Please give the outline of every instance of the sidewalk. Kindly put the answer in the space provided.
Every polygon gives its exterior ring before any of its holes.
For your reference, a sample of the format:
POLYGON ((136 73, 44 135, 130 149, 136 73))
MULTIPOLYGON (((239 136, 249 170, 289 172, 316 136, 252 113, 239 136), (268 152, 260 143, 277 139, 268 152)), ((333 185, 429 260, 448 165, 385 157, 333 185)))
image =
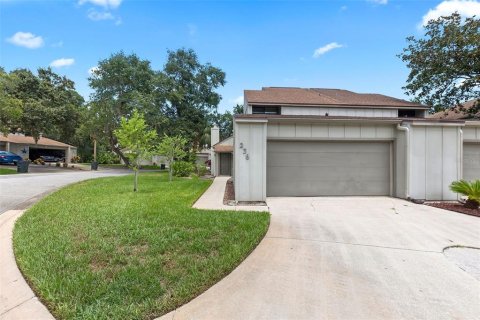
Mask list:
POLYGON ((38 299, 28 285, 17 267, 13 251, 12 236, 14 224, 17 218, 23 214, 24 210, 10 210, 0 215, 0 309, 0 320, 20 319, 24 320, 31 319, 39 320, 48 319, 54 319, 47 309, 38 299))
POLYGON ((206 192, 197 200, 193 206, 193 208, 201 209, 220 210, 243 211, 268 211, 268 206, 256 206, 240 205, 232 206, 223 204, 223 200, 227 181, 231 178, 228 176, 220 176, 215 178, 212 184, 206 192))

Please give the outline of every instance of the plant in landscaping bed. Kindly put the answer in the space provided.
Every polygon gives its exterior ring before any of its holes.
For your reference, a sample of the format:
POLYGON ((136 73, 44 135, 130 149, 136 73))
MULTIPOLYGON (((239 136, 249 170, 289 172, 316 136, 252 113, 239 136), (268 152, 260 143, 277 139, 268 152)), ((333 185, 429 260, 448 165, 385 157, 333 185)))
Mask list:
POLYGON ((201 177, 207 174, 208 171, 206 166, 202 164, 197 164, 196 167, 196 171, 197 175, 201 177))
POLYGON ((195 167, 192 163, 184 161, 176 161, 171 165, 172 173, 173 171, 173 176, 178 177, 188 177, 194 171, 195 167))
POLYGON ((181 136, 171 136, 165 135, 158 147, 158 153, 165 157, 169 164, 169 181, 172 181, 173 169, 175 165, 175 159, 182 158, 187 155, 185 148, 187 143, 187 139, 181 136))
POLYGON ((114 131, 115 134, 121 146, 128 150, 125 154, 129 161, 129 165, 134 171, 134 191, 137 191, 138 177, 138 172, 141 160, 144 159, 151 154, 152 142, 156 139, 157 135, 155 130, 149 130, 143 116, 135 109, 133 115, 129 120, 122 116, 120 128, 114 131))
POLYGON ((453 182, 450 186, 450 189, 454 192, 462 194, 468 197, 464 205, 466 207, 472 209, 478 209, 480 204, 480 179, 476 180, 470 182, 465 180, 461 180, 453 182))

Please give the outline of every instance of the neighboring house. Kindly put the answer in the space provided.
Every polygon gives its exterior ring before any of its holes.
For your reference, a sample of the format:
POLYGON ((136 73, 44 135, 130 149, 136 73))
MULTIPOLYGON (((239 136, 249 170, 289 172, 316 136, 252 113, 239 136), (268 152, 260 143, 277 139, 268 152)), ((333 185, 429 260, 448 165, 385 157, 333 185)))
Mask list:
MULTIPOLYGON (((480 155, 480 121, 449 120, 426 118, 428 107, 423 105, 377 94, 360 94, 345 90, 331 89, 273 88, 264 88, 260 90, 245 90, 244 114, 234 117, 233 170, 236 201, 265 201, 266 197, 280 196, 391 196, 408 199, 445 200, 457 200, 457 195, 449 190, 450 183, 463 177, 469 179, 480 178, 480 157, 474 155, 480 155)), ((214 155, 217 162, 222 153, 214 146, 214 155)), ((219 174, 218 162, 214 173, 219 174)))
POLYGON ((437 119, 461 120, 480 120, 480 110, 474 114, 469 113, 464 111, 471 109, 475 104, 477 100, 471 100, 463 104, 463 111, 458 106, 446 109, 445 111, 441 111, 434 114, 430 116, 430 118, 437 119))
POLYGON ((25 159, 35 160, 42 156, 54 156, 60 158, 65 158, 66 163, 70 163, 72 157, 77 156, 77 148, 73 146, 54 140, 44 137, 40 137, 36 144, 33 137, 20 134, 9 134, 6 136, 0 133, 0 150, 9 151, 17 154, 25 159))
POLYGON ((211 130, 211 174, 215 176, 225 175, 229 176, 233 175, 233 136, 220 141, 219 134, 219 128, 215 125, 211 130))

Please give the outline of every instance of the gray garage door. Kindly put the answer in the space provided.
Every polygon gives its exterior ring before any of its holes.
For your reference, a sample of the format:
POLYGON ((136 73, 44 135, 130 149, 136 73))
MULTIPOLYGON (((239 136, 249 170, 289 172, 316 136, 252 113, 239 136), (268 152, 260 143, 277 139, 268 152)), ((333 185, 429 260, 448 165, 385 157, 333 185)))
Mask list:
POLYGON ((390 195, 390 142, 344 142, 268 141, 267 148, 267 196, 304 196, 369 195, 390 195))
POLYGON ((480 144, 470 143, 465 143, 463 147, 464 152, 463 157, 463 178, 467 180, 473 180, 480 179, 480 144))

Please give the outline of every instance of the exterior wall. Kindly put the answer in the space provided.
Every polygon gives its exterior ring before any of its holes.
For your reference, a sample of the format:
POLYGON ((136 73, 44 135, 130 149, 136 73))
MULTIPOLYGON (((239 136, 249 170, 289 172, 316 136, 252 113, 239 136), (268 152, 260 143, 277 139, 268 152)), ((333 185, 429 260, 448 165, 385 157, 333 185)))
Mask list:
MULTIPOLYGON (((211 128, 211 146, 212 146, 216 144, 220 141, 219 131, 219 127, 215 126, 211 128)), ((217 168, 217 158, 213 149, 212 147, 211 150, 211 175, 216 176, 218 171, 217 168)))
POLYGON ((480 142, 480 121, 470 121, 472 122, 467 122, 465 127, 463 129, 463 140, 467 142, 480 142))
POLYGON ((25 159, 29 157, 29 145, 25 144, 22 144, 10 143, 10 146, 9 151, 14 153, 20 156, 25 159))
POLYGON ((396 139, 394 143, 394 195, 399 198, 408 198, 407 190, 406 185, 406 168, 407 158, 409 155, 409 150, 407 150, 407 136, 409 133, 398 130, 396 135, 396 139))
POLYGON ((462 146, 460 126, 434 125, 422 125, 414 123, 411 127, 411 134, 410 147, 411 153, 410 176, 410 197, 415 199, 436 200, 457 200, 457 195, 449 190, 449 185, 454 181, 460 179, 461 175, 461 160, 462 146))
POLYGON ((267 136, 270 139, 281 138, 304 139, 346 139, 350 140, 363 139, 383 139, 392 140, 396 137, 395 126, 388 124, 373 124, 369 123, 357 124, 334 122, 336 123, 268 123, 267 136))
POLYGON ((364 117, 398 117, 398 110, 396 109, 365 108, 360 108, 356 107, 352 108, 342 107, 311 107, 289 106, 281 106, 281 115, 309 115, 324 116, 327 112, 329 116, 341 116, 364 117))
POLYGON ((239 121, 234 122, 234 170, 235 177, 234 181, 235 191, 235 196, 237 201, 266 201, 266 152, 267 130, 267 124, 265 120, 239 121))

